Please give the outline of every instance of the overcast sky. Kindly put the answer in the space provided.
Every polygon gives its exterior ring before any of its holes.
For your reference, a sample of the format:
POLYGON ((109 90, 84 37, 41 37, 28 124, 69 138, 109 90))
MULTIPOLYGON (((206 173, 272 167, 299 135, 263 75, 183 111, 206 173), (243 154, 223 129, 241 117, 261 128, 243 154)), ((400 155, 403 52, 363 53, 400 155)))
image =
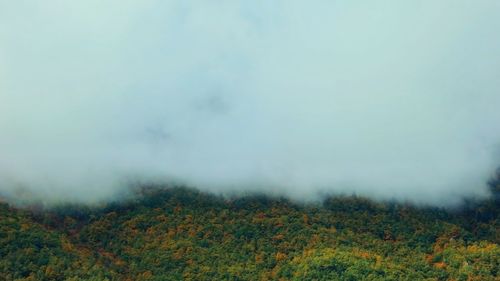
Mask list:
POLYGON ((123 192, 130 181, 176 181, 212 191, 264 191, 309 199, 325 193, 352 193, 384 199, 396 199, 435 204, 454 203, 463 197, 486 195, 486 183, 500 163, 500 0, 384 1, 102 1, 20 1, 0 0, 0 194, 17 197, 33 193, 48 200, 68 199, 85 201, 110 198, 123 192))

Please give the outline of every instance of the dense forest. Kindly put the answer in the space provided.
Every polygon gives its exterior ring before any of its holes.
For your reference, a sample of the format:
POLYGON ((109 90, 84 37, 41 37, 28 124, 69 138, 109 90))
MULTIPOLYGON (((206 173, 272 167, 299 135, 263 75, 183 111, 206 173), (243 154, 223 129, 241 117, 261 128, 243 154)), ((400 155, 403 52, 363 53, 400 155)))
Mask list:
POLYGON ((133 199, 96 206, 62 205, 45 208, 34 206, 17 207, 4 202, 0 203, 0 280, 131 280, 365 280, 500 280, 500 258, 499 183, 490 183, 494 196, 487 201, 467 202, 459 209, 446 209, 414 206, 395 202, 376 202, 354 196, 332 197, 319 204, 299 204, 283 199, 255 195, 228 199, 186 188, 141 188, 133 199))

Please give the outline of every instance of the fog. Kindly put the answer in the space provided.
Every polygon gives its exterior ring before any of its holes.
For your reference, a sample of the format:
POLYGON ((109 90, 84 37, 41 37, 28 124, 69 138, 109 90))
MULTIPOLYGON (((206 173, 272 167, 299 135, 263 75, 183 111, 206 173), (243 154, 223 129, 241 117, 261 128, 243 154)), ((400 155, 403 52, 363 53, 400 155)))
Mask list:
POLYGON ((485 197, 489 194, 486 183, 500 163, 500 2, 492 0, 392 1, 182 1, 0 1, 0 196, 16 199, 34 197, 49 201, 69 200, 87 202, 115 198, 136 182, 185 184, 206 191, 229 193, 264 192, 308 200, 327 194, 356 194, 384 200, 400 200, 437 205, 453 204, 465 198, 485 197))

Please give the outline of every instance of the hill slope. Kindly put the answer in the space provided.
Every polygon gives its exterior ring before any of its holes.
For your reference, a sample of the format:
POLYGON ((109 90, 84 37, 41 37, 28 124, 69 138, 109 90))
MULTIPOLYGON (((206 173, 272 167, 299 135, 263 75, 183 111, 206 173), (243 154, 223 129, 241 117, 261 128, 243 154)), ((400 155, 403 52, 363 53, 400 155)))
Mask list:
POLYGON ((188 189, 178 188, 164 189, 153 188, 140 190, 140 196, 133 200, 93 208, 82 206, 62 206, 50 210, 38 211, 14 208, 4 203, 0 204, 0 280, 334 280, 499 280, 500 256, 500 238, 499 203, 494 200, 472 204, 460 211, 450 211, 428 208, 418 208, 402 204, 378 203, 355 197, 330 198, 320 205, 298 205, 283 199, 275 199, 258 196, 227 200, 188 189))

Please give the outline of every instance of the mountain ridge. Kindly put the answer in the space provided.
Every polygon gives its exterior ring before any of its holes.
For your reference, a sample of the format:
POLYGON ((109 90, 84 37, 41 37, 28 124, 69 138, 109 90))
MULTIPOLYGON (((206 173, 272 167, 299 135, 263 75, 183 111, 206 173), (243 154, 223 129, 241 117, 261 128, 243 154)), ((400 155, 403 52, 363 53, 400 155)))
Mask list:
POLYGON ((67 204, 44 209, 31 209, 12 207, 5 203, 0 204, 1 249, 0 276, 7 280, 498 280, 500 227, 498 201, 494 198, 479 202, 470 202, 460 209, 426 208, 399 203, 383 203, 356 196, 330 197, 320 204, 298 204, 285 199, 260 196, 249 196, 227 199, 186 188, 151 188, 140 188, 137 195, 127 200, 108 203, 95 207, 67 204))

